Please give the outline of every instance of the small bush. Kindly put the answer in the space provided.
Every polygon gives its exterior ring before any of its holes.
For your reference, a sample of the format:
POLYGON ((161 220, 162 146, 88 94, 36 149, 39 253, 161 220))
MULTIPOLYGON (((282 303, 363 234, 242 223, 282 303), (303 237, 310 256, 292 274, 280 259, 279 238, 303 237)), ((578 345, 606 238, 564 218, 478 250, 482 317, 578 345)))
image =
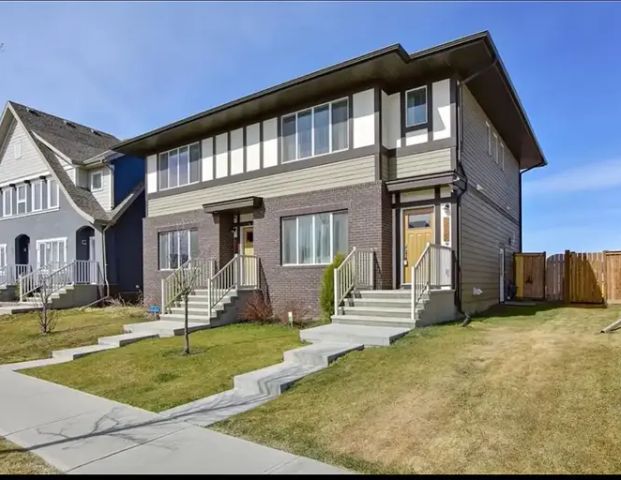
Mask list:
POLYGON ((329 320, 334 313, 335 310, 334 305, 334 270, 344 261, 345 256, 339 253, 334 258, 331 264, 326 267, 323 274, 320 290, 320 306, 322 313, 323 320, 329 320))
POLYGON ((244 321, 263 324, 266 323, 270 323, 275 321, 271 304, 267 301, 262 293, 256 291, 251 293, 247 301, 239 313, 239 320, 244 321))

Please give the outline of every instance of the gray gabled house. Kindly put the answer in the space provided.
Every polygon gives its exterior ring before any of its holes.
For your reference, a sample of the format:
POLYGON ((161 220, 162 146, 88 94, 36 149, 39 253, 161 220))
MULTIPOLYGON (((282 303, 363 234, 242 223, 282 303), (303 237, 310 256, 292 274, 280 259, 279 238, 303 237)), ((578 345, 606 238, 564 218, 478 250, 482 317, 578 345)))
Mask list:
POLYGON ((7 301, 28 301, 39 289, 45 279, 55 291, 54 305, 61 307, 89 303, 102 295, 120 293, 135 294, 142 287, 141 258, 142 251, 141 222, 144 212, 144 160, 137 157, 128 157, 109 149, 120 140, 111 135, 14 102, 8 102, 0 119, 0 299, 7 301))

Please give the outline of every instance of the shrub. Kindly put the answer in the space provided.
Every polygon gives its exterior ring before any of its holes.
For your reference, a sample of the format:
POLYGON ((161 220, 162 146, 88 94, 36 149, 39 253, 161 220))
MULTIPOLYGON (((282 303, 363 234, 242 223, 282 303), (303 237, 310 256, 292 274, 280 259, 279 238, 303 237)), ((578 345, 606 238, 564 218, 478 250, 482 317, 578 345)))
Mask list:
POLYGON ((326 267, 323 274, 320 289, 320 306, 324 320, 329 320, 334 313, 335 309, 334 302, 334 270, 342 263, 345 258, 343 254, 338 253, 334 258, 331 264, 326 267))
POLYGON ((239 313, 239 320, 263 324, 266 323, 270 323, 274 321, 273 311, 270 303, 265 298, 262 292, 255 291, 251 293, 247 301, 239 313))

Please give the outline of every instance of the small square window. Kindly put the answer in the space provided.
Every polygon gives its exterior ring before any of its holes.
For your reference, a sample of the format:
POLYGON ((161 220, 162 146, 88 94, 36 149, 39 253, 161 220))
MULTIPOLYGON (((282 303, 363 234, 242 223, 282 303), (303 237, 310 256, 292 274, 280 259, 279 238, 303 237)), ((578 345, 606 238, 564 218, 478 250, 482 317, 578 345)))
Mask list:
POLYGON ((90 187, 91 191, 97 191, 102 190, 103 186, 102 185, 102 172, 93 172, 90 176, 90 187))

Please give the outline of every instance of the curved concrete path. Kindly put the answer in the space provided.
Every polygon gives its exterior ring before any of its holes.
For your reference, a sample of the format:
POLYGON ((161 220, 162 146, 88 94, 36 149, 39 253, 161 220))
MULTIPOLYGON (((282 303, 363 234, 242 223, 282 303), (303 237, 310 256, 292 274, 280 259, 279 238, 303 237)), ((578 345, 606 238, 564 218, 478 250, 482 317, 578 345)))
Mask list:
POLYGON ((0 435, 40 456, 51 465, 66 473, 202 473, 215 474, 246 473, 250 474, 267 473, 348 473, 344 470, 314 460, 298 456, 192 425, 172 416, 167 417, 18 373, 18 369, 50 363, 59 363, 58 358, 0 366, 0 435))

